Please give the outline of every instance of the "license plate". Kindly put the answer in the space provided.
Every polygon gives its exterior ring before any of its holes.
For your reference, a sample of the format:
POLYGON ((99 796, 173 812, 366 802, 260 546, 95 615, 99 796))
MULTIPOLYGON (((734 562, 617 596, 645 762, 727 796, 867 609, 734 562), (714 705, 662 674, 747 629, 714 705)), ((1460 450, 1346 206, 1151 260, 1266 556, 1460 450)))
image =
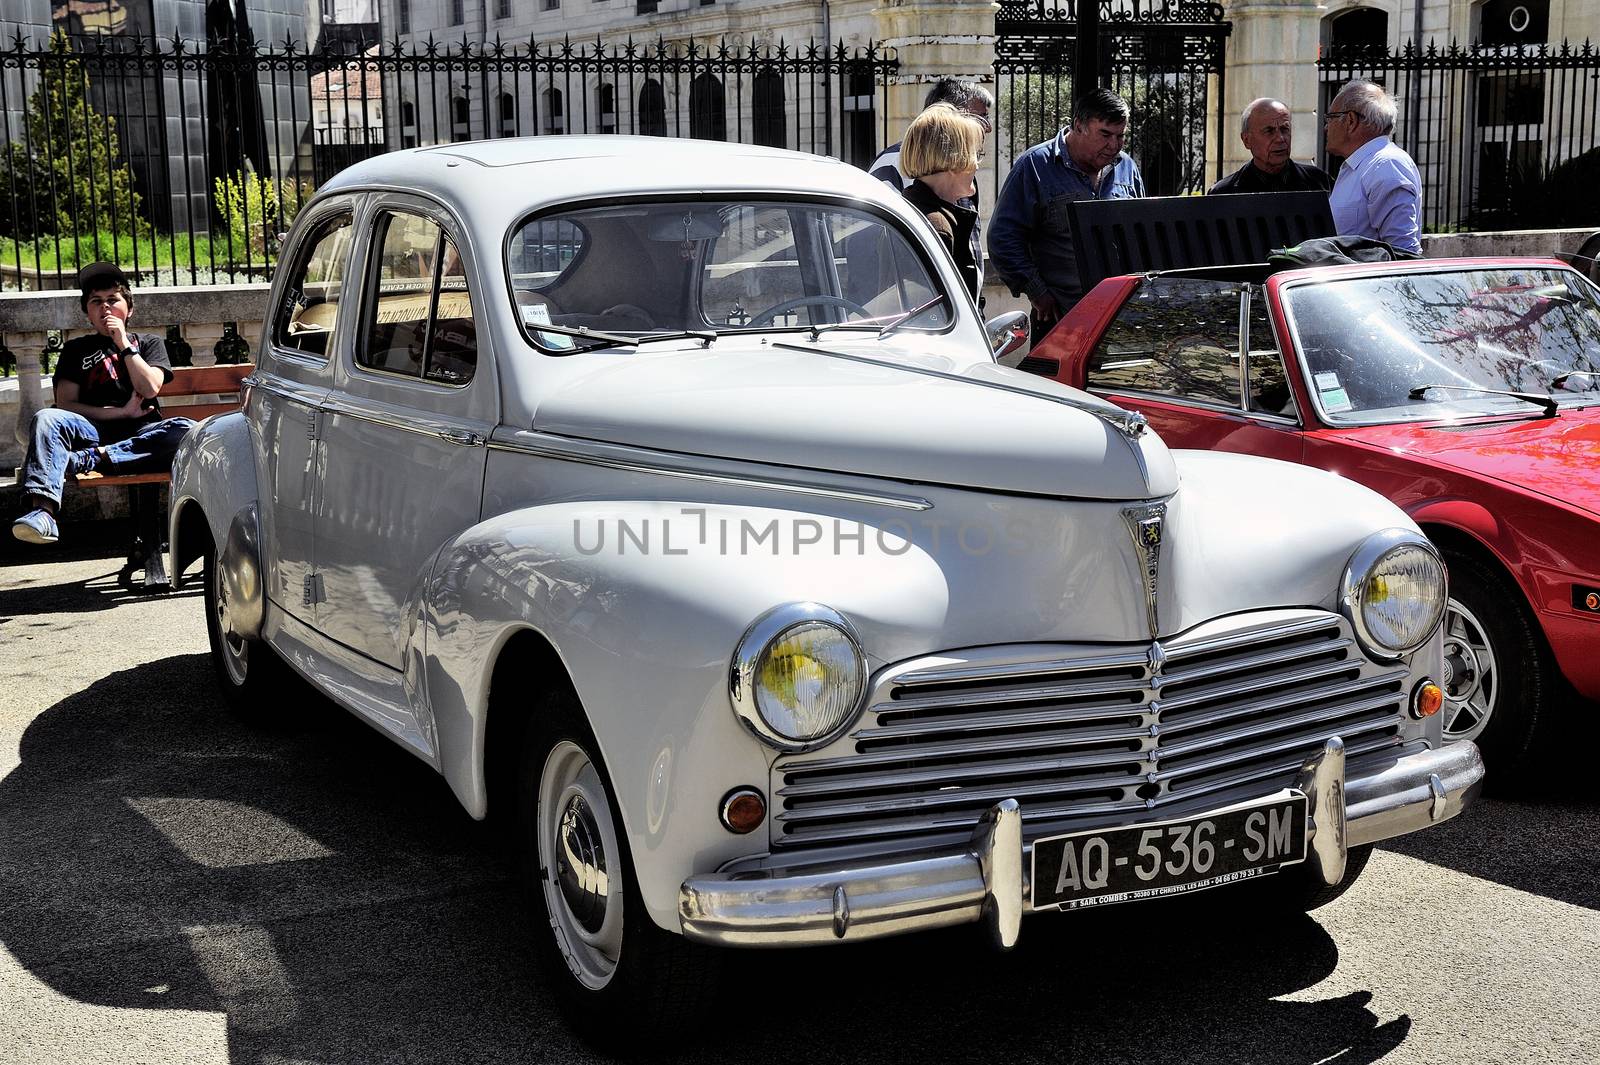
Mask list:
POLYGON ((1069 834, 1037 840, 1032 849, 1033 908, 1075 909, 1187 892, 1268 874, 1305 859, 1307 799, 1301 792, 1288 791, 1263 801, 1183 820, 1069 834))

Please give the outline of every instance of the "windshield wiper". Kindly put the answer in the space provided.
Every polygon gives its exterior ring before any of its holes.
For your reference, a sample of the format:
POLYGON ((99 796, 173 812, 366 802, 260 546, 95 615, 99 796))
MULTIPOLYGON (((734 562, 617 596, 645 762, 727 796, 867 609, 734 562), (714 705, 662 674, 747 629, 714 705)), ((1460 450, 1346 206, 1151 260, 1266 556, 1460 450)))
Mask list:
POLYGON ((930 300, 921 305, 906 312, 884 325, 878 334, 878 339, 883 339, 903 326, 926 312, 947 301, 947 297, 944 293, 940 293, 930 300))
POLYGON ((1508 390, 1500 390, 1474 386, 1462 386, 1443 384, 1427 384, 1412 388, 1408 394, 1410 399, 1423 399, 1427 392, 1434 390, 1444 390, 1465 392, 1477 394, 1505 396, 1540 406, 1545 417, 1556 417, 1559 411, 1558 401, 1553 396, 1508 390))
POLYGON ((707 347, 719 338, 719 334, 713 330, 683 330, 648 334, 633 338, 635 344, 682 339, 694 339, 701 340, 707 347))
POLYGON ((810 326, 810 339, 814 341, 823 333, 842 330, 861 331, 877 331, 880 340, 922 314, 944 302, 947 298, 943 293, 923 304, 887 320, 879 319, 869 319, 853 322, 831 323, 810 326))
POLYGON ((602 346, 617 346, 638 347, 638 338, 602 332, 583 327, 572 327, 543 323, 525 323, 525 328, 534 335, 545 333, 597 341, 598 343, 572 349, 572 351, 587 350, 602 346))

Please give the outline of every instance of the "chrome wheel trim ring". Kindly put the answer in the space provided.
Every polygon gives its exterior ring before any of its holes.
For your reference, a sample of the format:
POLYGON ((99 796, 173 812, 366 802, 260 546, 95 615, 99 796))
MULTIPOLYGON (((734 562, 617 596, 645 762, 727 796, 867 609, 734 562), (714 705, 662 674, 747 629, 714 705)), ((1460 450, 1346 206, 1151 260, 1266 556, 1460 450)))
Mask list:
POLYGON ((620 872, 620 851, 607 797, 597 769, 585 751, 574 742, 563 740, 550 751, 541 774, 535 822, 536 826, 540 883, 556 944, 573 977, 589 990, 601 990, 613 979, 621 954, 623 919, 620 872))
POLYGON ((222 652, 222 661, 231 683, 237 687, 242 687, 248 679, 249 661, 249 642, 232 632, 231 615, 227 593, 227 582, 222 577, 219 564, 214 560, 211 570, 216 621, 222 652))
POLYGON ((1491 720, 1500 695, 1499 676, 1494 648, 1486 629, 1478 618, 1458 600, 1451 598, 1447 600, 1444 624, 1444 653, 1446 668, 1443 730, 1446 742, 1474 740, 1481 735, 1491 720))

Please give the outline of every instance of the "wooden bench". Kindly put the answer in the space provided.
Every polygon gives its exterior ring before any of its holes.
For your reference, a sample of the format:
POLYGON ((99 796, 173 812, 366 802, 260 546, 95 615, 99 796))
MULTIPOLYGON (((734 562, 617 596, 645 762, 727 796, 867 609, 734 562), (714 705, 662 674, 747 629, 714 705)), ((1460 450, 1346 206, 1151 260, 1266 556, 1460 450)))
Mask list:
MULTIPOLYGON (((67 481, 83 489, 128 488, 133 532, 127 561, 119 573, 119 582, 132 588, 134 571, 143 571, 142 587, 146 590, 164 590, 171 586, 164 559, 166 528, 164 509, 159 505, 159 487, 170 482, 170 474, 164 471, 105 476, 69 477, 67 481)), ((255 368, 253 364, 174 368, 172 380, 163 386, 159 396, 163 417, 184 417, 199 421, 212 415, 239 409, 241 383, 255 368), (186 401, 188 397, 204 397, 196 401, 186 401)))

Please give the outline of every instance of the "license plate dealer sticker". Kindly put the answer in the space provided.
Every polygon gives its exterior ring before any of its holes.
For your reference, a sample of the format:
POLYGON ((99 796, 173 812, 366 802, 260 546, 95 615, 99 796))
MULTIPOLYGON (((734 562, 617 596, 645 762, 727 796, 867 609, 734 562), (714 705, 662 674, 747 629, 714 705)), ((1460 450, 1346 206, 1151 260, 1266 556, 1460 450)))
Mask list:
POLYGON ((1035 910, 1053 907, 1068 910, 1176 894, 1256 877, 1305 860, 1307 843, 1305 795, 1290 790, 1263 801, 1183 820, 1083 832, 1037 840, 1032 849, 1032 905, 1035 910))

